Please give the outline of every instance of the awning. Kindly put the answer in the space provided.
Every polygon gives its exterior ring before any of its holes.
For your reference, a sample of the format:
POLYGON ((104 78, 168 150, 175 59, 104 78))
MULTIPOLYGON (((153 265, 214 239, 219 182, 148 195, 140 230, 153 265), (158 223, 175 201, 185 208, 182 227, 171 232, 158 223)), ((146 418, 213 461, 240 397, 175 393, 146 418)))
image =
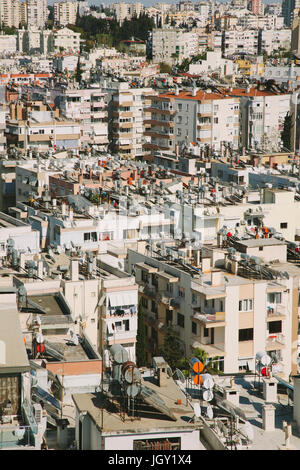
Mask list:
POLYGON ((137 296, 137 290, 130 292, 120 292, 108 294, 108 298, 109 304, 112 307, 119 307, 126 306, 137 305, 138 301, 137 296))

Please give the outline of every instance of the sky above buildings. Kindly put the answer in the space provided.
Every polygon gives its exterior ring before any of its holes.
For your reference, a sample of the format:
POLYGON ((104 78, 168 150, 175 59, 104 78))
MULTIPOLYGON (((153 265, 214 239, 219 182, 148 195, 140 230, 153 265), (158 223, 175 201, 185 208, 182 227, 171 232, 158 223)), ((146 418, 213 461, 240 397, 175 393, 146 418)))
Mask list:
MULTIPOLYGON (((102 2, 106 5, 113 3, 117 3, 117 2, 122 1, 121 0, 88 0, 89 5, 94 5, 99 6, 102 2)), ((160 1, 162 1, 165 3, 178 3, 178 1, 170 0, 136 0, 136 1, 139 1, 145 5, 148 6, 152 5, 160 1)), ((282 3, 275 0, 263 0, 263 3, 267 4, 272 3, 282 3)), ((56 0, 47 0, 47 4, 52 5, 56 0)), ((122 0, 123 1, 125 1, 128 3, 135 3, 135 1, 135 0, 122 0)), ((231 1, 229 0, 216 0, 221 2, 222 3, 226 3, 231 1)), ((199 1, 201 0, 196 0, 199 1)))

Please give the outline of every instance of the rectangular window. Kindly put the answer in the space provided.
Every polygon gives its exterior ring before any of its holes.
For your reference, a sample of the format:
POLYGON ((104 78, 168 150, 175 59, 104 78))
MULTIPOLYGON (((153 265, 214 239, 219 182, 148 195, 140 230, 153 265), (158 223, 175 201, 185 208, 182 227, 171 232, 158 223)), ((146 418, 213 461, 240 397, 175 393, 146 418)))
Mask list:
POLYGON ((203 332, 203 336, 206 337, 210 336, 209 335, 209 329, 208 328, 204 328, 203 332))
POLYGON ((90 241, 91 235, 90 233, 84 233, 84 241, 90 241))
POLYGON ((183 328, 184 328, 184 315, 180 314, 181 313, 177 313, 177 325, 183 328))
POLYGON ((167 325, 172 324, 173 320, 173 314, 171 310, 167 309, 166 310, 166 323, 167 325))
POLYGON ((244 300, 239 300, 239 311, 241 312, 252 311, 253 309, 253 299, 242 299, 244 300))
POLYGON ((288 225, 288 223, 280 223, 280 228, 283 229, 287 229, 288 225))
POLYGON ((253 340, 253 328, 248 328, 246 329, 240 329, 239 332, 239 341, 249 341, 253 340))
POLYGON ((269 334, 276 333, 281 333, 282 331, 282 321, 271 321, 273 322, 269 322, 269 334))
POLYGON ((129 320, 127 319, 128 320, 124 320, 123 323, 125 331, 129 331, 129 320))
POLYGON ((197 335, 197 325, 196 323, 192 321, 192 325, 191 323, 192 327, 192 333, 195 335, 197 335))
POLYGON ((148 299, 146 297, 142 297, 141 299, 141 303, 143 307, 148 308, 148 299))

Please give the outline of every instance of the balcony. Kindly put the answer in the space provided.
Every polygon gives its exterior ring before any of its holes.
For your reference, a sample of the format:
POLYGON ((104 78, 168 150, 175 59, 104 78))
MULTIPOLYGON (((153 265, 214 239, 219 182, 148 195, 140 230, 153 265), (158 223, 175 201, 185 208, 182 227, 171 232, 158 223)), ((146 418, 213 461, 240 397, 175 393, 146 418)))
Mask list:
POLYGON ((274 334, 270 334, 266 339, 266 351, 278 350, 286 348, 285 347, 286 341, 285 336, 281 333, 278 333, 274 334))
POLYGON ((278 304, 274 304, 274 306, 268 306, 267 309, 267 322, 278 320, 284 320, 286 316, 286 310, 284 305, 278 304))
POLYGON ((194 348, 198 348, 203 350, 208 354, 208 358, 217 357, 221 357, 226 355, 224 343, 206 344, 204 344, 199 341, 193 341, 192 346, 194 348))
POLYGON ((196 308, 192 314, 192 319, 197 320, 206 328, 220 327, 224 327, 226 325, 225 318, 225 312, 221 311, 212 313, 208 313, 205 309, 200 310, 199 308, 196 308))

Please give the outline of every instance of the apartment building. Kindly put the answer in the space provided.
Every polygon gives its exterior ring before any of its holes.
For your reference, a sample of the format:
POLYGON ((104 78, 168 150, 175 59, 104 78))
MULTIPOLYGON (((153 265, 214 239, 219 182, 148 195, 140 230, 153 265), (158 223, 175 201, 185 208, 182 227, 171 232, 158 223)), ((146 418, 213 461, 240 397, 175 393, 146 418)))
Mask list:
POLYGON ((276 91, 266 89, 262 90, 251 88, 246 89, 238 89, 234 88, 227 93, 240 99, 240 115, 241 117, 240 124, 241 144, 247 148, 265 148, 271 145, 275 148, 278 144, 281 134, 285 117, 290 110, 291 102, 291 95, 276 91))
POLYGON ((66 118, 79 122, 81 126, 81 139, 82 143, 98 145, 103 151, 107 149, 108 143, 108 115, 106 99, 107 97, 100 88, 80 89, 74 89, 70 88, 60 93, 57 98, 59 107, 61 112, 66 118))
POLYGON ((286 262, 286 244, 277 240, 253 240, 253 243, 240 241, 236 247, 250 256, 259 250, 269 252, 269 259, 282 259, 271 267, 280 277, 282 269, 289 272, 286 278, 274 281, 261 277, 256 279, 247 269, 237 268, 238 263, 216 249, 203 248, 200 261, 200 252, 174 246, 164 247, 164 253, 170 256, 150 256, 128 249, 128 269, 136 269, 136 280, 140 287, 140 301, 145 313, 148 359, 162 348, 167 325, 172 325, 182 344, 183 355, 190 357, 196 347, 205 351, 209 358, 218 358, 219 368, 226 373, 236 373, 242 370, 255 370, 255 356, 258 351, 267 351, 276 363, 273 367, 288 377, 291 371, 297 370, 294 355, 297 350, 298 300, 300 270, 296 270, 286 262))
POLYGON ((166 62, 167 64, 181 63, 184 58, 189 58, 198 53, 198 37, 197 33, 192 31, 186 32, 182 29, 170 28, 162 28, 152 30, 152 59, 154 63, 166 62))
POLYGON ((230 55, 242 53, 257 55, 258 54, 262 54, 264 50, 269 54, 282 48, 289 50, 291 39, 291 29, 266 29, 260 28, 258 29, 248 29, 240 31, 223 31, 222 36, 222 50, 225 55, 230 55))
POLYGON ((110 82, 105 80, 101 82, 101 86, 104 92, 108 93, 108 100, 109 104, 108 108, 109 126, 108 128, 111 141, 111 147, 112 151, 117 152, 124 157, 132 159, 137 158, 142 158, 144 153, 143 146, 145 141, 144 136, 145 127, 144 122, 148 116, 147 110, 150 102, 149 96, 153 94, 152 88, 130 88, 128 83, 110 82))
POLYGON ((48 18, 47 0, 26 0, 27 14, 27 26, 30 28, 36 28, 40 29, 44 28, 46 22, 48 18))
POLYGON ((175 150, 176 145, 181 145, 192 142, 196 142, 203 146, 207 144, 211 145, 216 150, 220 149, 221 142, 227 142, 234 148, 238 148, 239 142, 239 99, 211 92, 210 90, 202 91, 194 89, 193 91, 186 91, 171 93, 167 93, 151 97, 151 106, 148 111, 151 112, 151 119, 145 122, 151 125, 150 130, 145 131, 145 136, 151 137, 151 143, 145 144, 144 148, 152 151, 159 150, 175 150))
POLYGON ((15 35, 9 35, 1 34, 0 37, 0 54, 3 56, 8 56, 17 52, 17 39, 15 35))
POLYGON ((282 3, 282 15, 284 18, 284 22, 287 27, 291 27, 294 17, 294 10, 300 8, 300 1, 298 0, 283 0, 282 3))
POLYGON ((123 23, 125 19, 129 20, 133 17, 139 17, 144 10, 144 6, 143 4, 138 2, 134 3, 130 3, 120 2, 118 3, 114 3, 110 5, 110 9, 112 10, 115 17, 117 21, 121 24, 123 23))
POLYGON ((12 27, 19 28, 20 24, 27 24, 27 2, 20 2, 20 0, 2 0, 0 3, 0 21, 2 26, 12 27))
POLYGON ((78 7, 78 3, 80 2, 74 1, 65 1, 61 2, 56 2, 53 4, 54 10, 54 24, 60 26, 66 26, 69 24, 75 24, 76 22, 78 7))
POLYGON ((80 51, 80 33, 74 32, 66 27, 61 29, 53 31, 53 47, 54 52, 59 53, 57 52, 65 51, 77 53, 80 51))

